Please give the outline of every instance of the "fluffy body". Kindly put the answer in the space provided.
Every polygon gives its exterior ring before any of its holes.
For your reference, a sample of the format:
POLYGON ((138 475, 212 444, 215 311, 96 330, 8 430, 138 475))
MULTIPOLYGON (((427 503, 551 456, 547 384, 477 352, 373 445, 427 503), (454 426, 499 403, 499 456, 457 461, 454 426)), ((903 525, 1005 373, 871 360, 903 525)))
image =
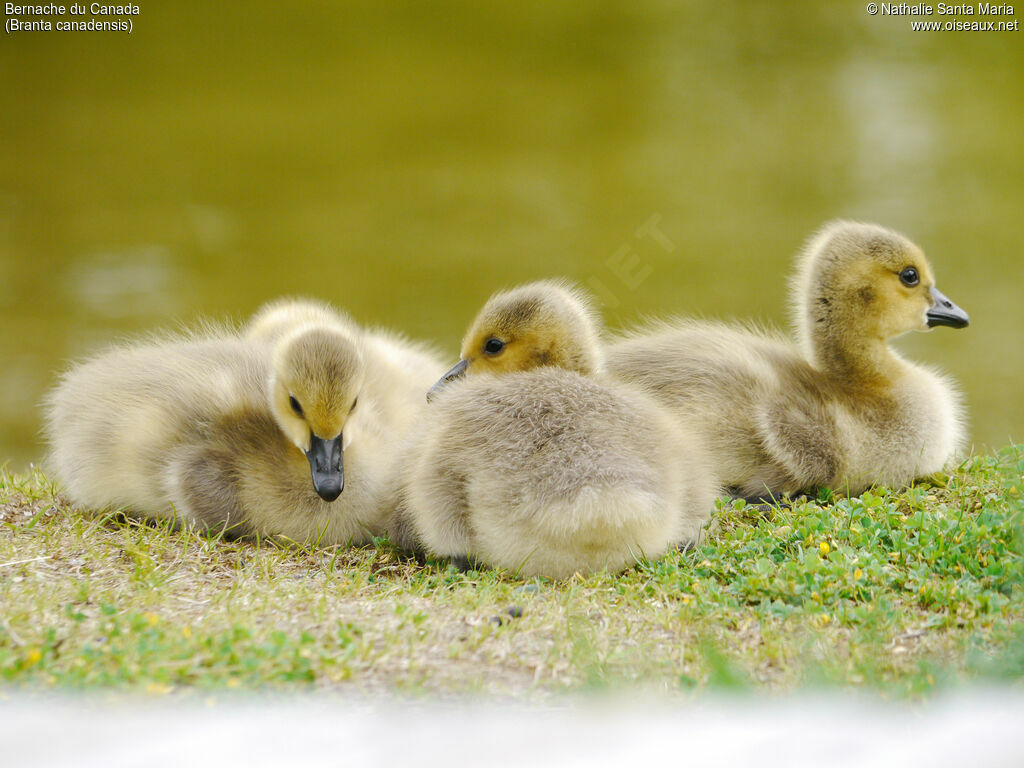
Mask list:
POLYGON ((811 239, 799 259, 791 286, 797 344, 775 334, 745 327, 695 321, 662 322, 628 334, 608 346, 609 373, 643 387, 673 412, 679 424, 700 434, 723 481, 733 492, 748 498, 765 498, 822 486, 856 495, 875 483, 898 487, 945 468, 962 450, 965 438, 965 412, 953 382, 938 372, 902 359, 886 342, 905 331, 928 329, 928 313, 935 308, 933 274, 921 250, 901 235, 878 226, 839 221, 828 225, 811 239), (919 282, 913 286, 903 285, 898 274, 910 266, 917 270, 919 282))
POLYGON ((562 284, 542 281, 495 296, 482 310, 463 343, 463 360, 469 360, 466 377, 442 388, 427 408, 406 452, 402 499, 390 533, 400 545, 448 557, 473 559, 527 576, 567 577, 577 572, 619 571, 646 557, 658 557, 674 544, 693 542, 710 515, 718 488, 697 441, 678 429, 669 414, 640 389, 598 375, 602 362, 595 322, 584 295, 562 284), (505 343, 501 353, 488 355, 481 352, 494 337, 505 343))
POLYGON ((414 523, 415 534, 429 552, 446 557, 466 556, 528 576, 567 577, 577 572, 619 571, 646 557, 659 557, 674 543, 695 540, 713 505, 714 488, 687 478, 711 474, 694 460, 698 455, 665 413, 640 391, 624 386, 609 387, 575 372, 548 367, 524 372, 476 376, 452 384, 429 406, 409 452, 404 504, 414 523))
POLYGON ((307 317, 281 326, 276 334, 263 338, 245 338, 228 331, 171 337, 116 346, 69 370, 46 403, 46 427, 51 447, 49 465, 71 500, 90 508, 122 508, 141 517, 176 520, 201 527, 228 529, 232 535, 261 534, 323 544, 363 542, 382 530, 389 496, 393 493, 396 448, 416 416, 424 391, 442 366, 413 347, 397 361, 389 348, 380 353, 373 338, 364 338, 350 322, 327 315, 315 321, 307 317), (314 489, 306 451, 312 434, 324 439, 344 439, 344 491, 328 503, 314 489), (290 390, 302 393, 304 418, 292 412, 288 400, 290 390))

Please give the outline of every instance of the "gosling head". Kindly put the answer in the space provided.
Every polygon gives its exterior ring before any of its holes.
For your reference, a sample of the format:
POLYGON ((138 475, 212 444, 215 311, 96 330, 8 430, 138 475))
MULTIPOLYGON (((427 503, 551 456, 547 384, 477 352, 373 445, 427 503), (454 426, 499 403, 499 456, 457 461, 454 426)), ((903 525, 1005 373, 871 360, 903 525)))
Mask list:
POLYGON ((310 464, 314 489, 325 501, 334 501, 344 489, 343 452, 349 442, 344 436, 344 429, 355 409, 364 378, 363 360, 355 343, 340 330, 312 326, 299 328, 282 338, 274 347, 270 392, 272 412, 282 431, 306 456, 310 464))
POLYGON ((428 393, 428 399, 449 382, 469 372, 502 373, 527 370, 542 366, 555 366, 585 374, 599 373, 603 366, 599 343, 599 322, 588 297, 580 290, 568 284, 556 281, 539 281, 498 293, 490 298, 475 318, 462 342, 461 359, 428 393))
POLYGON ((877 225, 838 221, 827 225, 810 240, 800 260, 793 286, 796 323, 802 339, 813 351, 825 339, 851 342, 857 339, 884 341, 909 331, 930 329, 940 325, 961 328, 968 325, 969 316, 937 289, 931 268, 922 250, 902 235, 877 225))

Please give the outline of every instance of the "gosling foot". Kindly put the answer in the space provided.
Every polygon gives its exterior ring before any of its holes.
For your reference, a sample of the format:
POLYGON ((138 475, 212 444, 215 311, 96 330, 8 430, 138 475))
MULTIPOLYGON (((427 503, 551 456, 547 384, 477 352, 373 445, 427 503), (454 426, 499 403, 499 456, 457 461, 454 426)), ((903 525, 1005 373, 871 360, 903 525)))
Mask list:
POLYGON ((483 569, 484 564, 474 556, 470 555, 460 555, 458 556, 453 556, 449 558, 450 563, 456 567, 460 572, 478 571, 483 569))

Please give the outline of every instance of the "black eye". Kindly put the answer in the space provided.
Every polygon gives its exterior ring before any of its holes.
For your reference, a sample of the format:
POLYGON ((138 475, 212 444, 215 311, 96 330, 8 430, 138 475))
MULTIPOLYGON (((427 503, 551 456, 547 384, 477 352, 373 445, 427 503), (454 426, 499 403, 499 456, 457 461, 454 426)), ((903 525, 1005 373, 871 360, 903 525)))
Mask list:
POLYGON ((350 408, 350 413, 354 411, 358 402, 358 397, 356 397, 353 401, 353 402, 350 408))
POLYGON ((492 337, 485 342, 484 349, 484 353, 488 355, 495 355, 501 352, 505 346, 505 342, 497 338, 492 337))
POLYGON ((293 396, 289 396, 289 403, 293 411, 299 416, 303 416, 303 411, 301 406, 297 399, 293 396))
POLYGON ((902 270, 899 275, 901 282, 908 287, 916 286, 919 282, 919 274, 915 267, 907 267, 902 270))

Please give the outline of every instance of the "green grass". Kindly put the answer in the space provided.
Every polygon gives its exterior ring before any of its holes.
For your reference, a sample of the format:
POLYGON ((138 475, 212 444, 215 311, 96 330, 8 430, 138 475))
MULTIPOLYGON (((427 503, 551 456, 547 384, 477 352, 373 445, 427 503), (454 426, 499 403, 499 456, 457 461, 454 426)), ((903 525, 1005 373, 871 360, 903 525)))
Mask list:
POLYGON ((1020 684, 1024 676, 1022 567, 1024 446, 971 458, 957 471, 898 493, 878 488, 857 498, 798 500, 792 507, 757 513, 739 503, 718 509, 719 533, 691 552, 671 554, 621 575, 525 582, 496 571, 460 573, 442 563, 416 564, 382 541, 374 548, 307 550, 264 542, 233 543, 106 516, 96 517, 66 505, 43 475, 0 476, 0 687, 129 689, 157 694, 229 689, 337 690, 440 694, 474 692, 534 697, 567 691, 620 688, 686 695, 708 688, 780 691, 806 686, 844 686, 914 697, 975 680, 1020 684))

